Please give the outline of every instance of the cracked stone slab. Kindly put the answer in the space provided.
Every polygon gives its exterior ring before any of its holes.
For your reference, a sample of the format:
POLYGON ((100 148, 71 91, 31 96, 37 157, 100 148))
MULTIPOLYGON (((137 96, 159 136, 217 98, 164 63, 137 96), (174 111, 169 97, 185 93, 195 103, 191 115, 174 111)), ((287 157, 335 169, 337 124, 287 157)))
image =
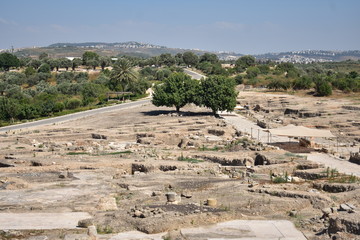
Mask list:
POLYGON ((66 212, 62 213, 0 213, 0 230, 33 230, 56 229, 73 229, 77 228, 78 222, 79 220, 89 218, 91 217, 89 213, 85 212, 66 212))

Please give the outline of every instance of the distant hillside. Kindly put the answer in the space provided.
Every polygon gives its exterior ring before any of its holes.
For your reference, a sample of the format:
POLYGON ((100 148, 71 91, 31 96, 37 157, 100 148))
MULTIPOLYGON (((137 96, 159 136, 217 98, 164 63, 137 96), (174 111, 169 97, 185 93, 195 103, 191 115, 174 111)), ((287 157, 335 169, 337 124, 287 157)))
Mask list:
MULTIPOLYGON (((58 43, 52 44, 46 47, 15 49, 15 54, 20 57, 38 57, 42 52, 46 52, 52 57, 80 57, 86 51, 96 51, 99 55, 112 56, 116 56, 127 55, 147 58, 150 57, 157 56, 164 53, 169 53, 173 55, 187 51, 191 51, 196 54, 201 55, 208 51, 190 49, 172 48, 152 44, 130 41, 128 42, 107 43, 101 42, 69 43, 58 43)), ((269 60, 283 62, 301 63, 342 61, 350 59, 353 60, 360 60, 360 50, 346 51, 335 51, 313 50, 305 50, 303 51, 296 51, 276 53, 270 53, 254 55, 258 60, 269 60)), ((239 53, 219 52, 211 52, 218 55, 221 60, 234 60, 243 55, 239 53)))
POLYGON ((360 60, 360 50, 344 51, 335 51, 313 50, 305 50, 303 51, 282 52, 280 53, 270 53, 258 55, 254 55, 258 59, 264 59, 277 61, 284 62, 302 63, 319 62, 343 61, 348 60, 360 60))
POLYGON ((167 47, 150 44, 136 42, 134 41, 128 41, 130 42, 117 43, 113 43, 95 42, 75 43, 56 43, 48 46, 48 48, 59 48, 74 47, 87 48, 108 49, 116 49, 129 48, 133 49, 142 48, 157 48, 157 49, 161 48, 165 48, 167 47))
POLYGON ((116 43, 90 42, 82 43, 58 43, 52 44, 47 47, 32 48, 16 49, 15 54, 20 57, 25 57, 26 56, 33 57, 37 57, 40 53, 44 52, 48 53, 52 57, 80 57, 86 51, 92 51, 96 52, 100 55, 111 56, 118 56, 125 55, 141 57, 147 58, 150 57, 157 56, 164 53, 169 53, 174 55, 178 53, 182 53, 188 51, 192 51, 197 54, 201 55, 208 51, 173 48, 169 48, 162 46, 151 44, 128 41, 130 42, 116 43))

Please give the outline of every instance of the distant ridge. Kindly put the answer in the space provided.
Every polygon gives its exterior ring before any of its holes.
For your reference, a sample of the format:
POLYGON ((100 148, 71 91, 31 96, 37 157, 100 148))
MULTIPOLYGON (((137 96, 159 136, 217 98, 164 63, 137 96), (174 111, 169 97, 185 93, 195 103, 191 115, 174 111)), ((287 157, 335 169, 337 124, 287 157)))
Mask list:
MULTIPOLYGON (((66 43, 55 43, 46 47, 30 48, 15 49, 15 54, 19 56, 25 56, 36 57, 42 52, 46 52, 53 57, 81 56, 84 51, 96 51, 99 55, 116 56, 127 55, 141 57, 150 57, 157 56, 164 53, 169 53, 174 55, 178 53, 182 53, 190 50, 196 54, 201 55, 209 51, 194 49, 171 48, 154 44, 137 42, 138 41, 128 41, 126 42, 116 42, 114 43, 98 42, 66 43)), ((349 60, 360 60, 360 50, 339 51, 325 50, 301 50, 299 51, 293 51, 274 53, 257 54, 253 55, 259 60, 269 60, 281 62, 303 63, 320 62, 342 61, 349 60)), ((221 60, 234 60, 245 54, 230 52, 219 51, 210 53, 216 53, 221 60)))
POLYGON ((152 44, 142 43, 134 41, 130 41, 126 42, 107 43, 103 42, 94 42, 74 43, 57 43, 49 45, 48 48, 57 47, 57 48, 62 47, 72 47, 93 48, 100 48, 98 49, 105 48, 166 48, 165 46, 161 46, 152 44))
POLYGON ((317 62, 339 61, 352 60, 360 60, 360 50, 338 51, 316 50, 303 50, 301 51, 295 51, 275 53, 270 53, 255 55, 254 56, 259 59, 266 59, 284 62, 302 63, 317 62))

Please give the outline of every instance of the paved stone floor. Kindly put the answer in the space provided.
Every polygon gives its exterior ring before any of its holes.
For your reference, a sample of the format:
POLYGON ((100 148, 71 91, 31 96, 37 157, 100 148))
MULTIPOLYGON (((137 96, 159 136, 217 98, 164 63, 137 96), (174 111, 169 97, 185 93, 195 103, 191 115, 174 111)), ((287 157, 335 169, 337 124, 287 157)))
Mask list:
MULTIPOLYGON (((245 240, 276 240, 280 239, 283 240, 306 240, 303 234, 295 228, 293 224, 289 221, 285 220, 234 220, 204 227, 181 229, 181 233, 186 239, 193 240, 203 240, 230 239, 234 240, 238 239, 245 240)), ((138 239, 161 240, 165 233, 159 234, 149 235, 139 232, 134 231, 130 232, 122 233, 112 237, 111 240, 138 239)))
POLYGON ((77 226, 79 220, 88 218, 92 217, 88 213, 84 212, 67 212, 63 213, 0 213, 0 230, 34 230, 57 229, 75 229, 77 226))

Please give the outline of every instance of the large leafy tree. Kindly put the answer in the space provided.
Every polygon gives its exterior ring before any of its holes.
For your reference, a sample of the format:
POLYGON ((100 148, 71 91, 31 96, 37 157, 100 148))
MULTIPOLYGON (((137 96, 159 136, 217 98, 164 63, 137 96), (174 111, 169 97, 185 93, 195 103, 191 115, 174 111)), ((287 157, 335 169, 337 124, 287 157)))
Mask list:
POLYGON ((253 56, 249 55, 245 55, 245 56, 240 57, 235 63, 236 70, 239 72, 242 72, 246 70, 246 68, 250 67, 255 65, 255 58, 253 56))
POLYGON ((4 69, 6 71, 10 71, 8 70, 12 67, 17 67, 21 64, 20 63, 19 59, 15 56, 9 53, 5 52, 5 53, 0 54, 0 68, 4 69))
POLYGON ((116 90, 120 90, 124 91, 128 90, 130 83, 134 82, 137 80, 137 76, 134 71, 133 68, 132 64, 126 59, 119 59, 114 65, 112 71, 111 70, 110 84, 112 89, 116 90))
POLYGON ((218 63, 219 61, 219 60, 216 54, 210 53, 204 53, 200 58, 200 62, 209 62, 213 64, 218 63))
POLYGON ((192 79, 187 75, 183 73, 174 73, 168 77, 163 84, 156 85, 154 92, 152 102, 155 106, 164 106, 171 107, 175 106, 177 112, 179 112, 181 107, 182 109, 186 104, 194 102, 198 102, 198 96, 199 84, 197 80, 192 79))
POLYGON ((73 71, 75 71, 76 68, 82 64, 82 63, 81 59, 77 58, 74 58, 72 61, 72 66, 71 66, 73 71))
POLYGON ((184 52, 182 58, 183 56, 183 59, 184 63, 188 66, 193 66, 197 65, 197 64, 199 61, 199 59, 197 55, 192 52, 188 51, 186 52, 184 52))
POLYGON ((214 115, 217 115, 217 111, 232 111, 236 105, 236 101, 237 93, 235 90, 235 83, 233 79, 222 76, 210 76, 210 77, 201 81, 201 91, 202 91, 201 95, 202 105, 211 109, 214 115))
POLYGON ((101 67, 102 70, 106 69, 104 68, 110 65, 111 63, 111 58, 106 56, 101 56, 99 59, 99 63, 101 67))
POLYGON ((159 56, 159 61, 160 65, 165 65, 170 67, 171 66, 175 64, 175 58, 169 53, 164 53, 159 56))
POLYGON ((60 61, 60 65, 61 67, 66 69, 67 72, 69 68, 72 67, 72 61, 69 59, 65 58, 61 58, 60 61))
POLYGON ((82 56, 83 64, 89 67, 93 67, 95 69, 97 65, 98 67, 99 61, 99 55, 97 53, 89 51, 85 51, 82 56))

